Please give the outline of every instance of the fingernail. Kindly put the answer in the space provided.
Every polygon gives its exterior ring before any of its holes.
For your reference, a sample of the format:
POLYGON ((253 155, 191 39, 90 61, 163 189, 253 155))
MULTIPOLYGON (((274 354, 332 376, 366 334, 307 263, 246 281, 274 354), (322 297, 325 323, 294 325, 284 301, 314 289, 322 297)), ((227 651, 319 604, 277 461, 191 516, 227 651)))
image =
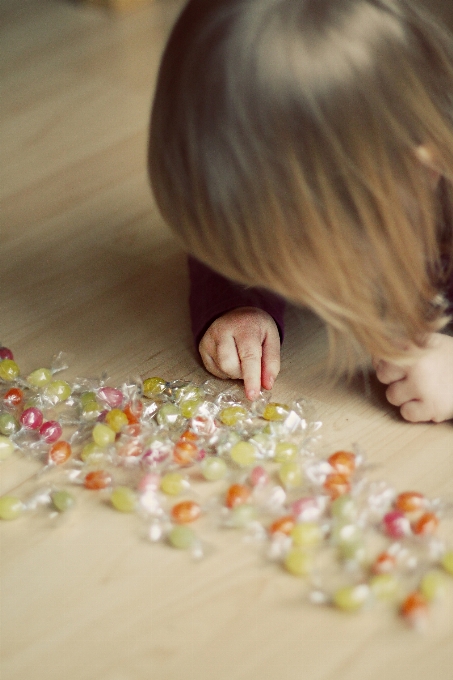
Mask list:
POLYGON ((273 377, 270 377, 268 383, 269 381, 269 389, 271 390, 273 388, 275 380, 273 377))
POLYGON ((248 392, 248 399, 251 401, 255 400, 257 396, 257 392, 254 390, 248 392))

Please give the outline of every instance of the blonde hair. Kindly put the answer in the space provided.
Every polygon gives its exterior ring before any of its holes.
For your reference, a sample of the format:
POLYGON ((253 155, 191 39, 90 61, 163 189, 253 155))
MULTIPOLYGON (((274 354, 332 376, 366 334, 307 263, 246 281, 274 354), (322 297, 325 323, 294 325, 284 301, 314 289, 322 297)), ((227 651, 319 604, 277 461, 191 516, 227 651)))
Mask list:
POLYGON ((453 50, 450 35, 412 0, 189 0, 172 32, 161 63, 150 128, 149 164, 152 187, 161 213, 189 252, 222 274, 247 285, 265 287, 300 305, 308 306, 327 322, 332 337, 347 336, 353 345, 381 357, 396 358, 401 352, 398 340, 409 340, 422 346, 427 334, 445 326, 445 307, 438 294, 443 283, 442 246, 451 257, 452 239, 448 218, 453 200, 453 50), (437 195, 416 152, 421 148, 443 177, 437 195))

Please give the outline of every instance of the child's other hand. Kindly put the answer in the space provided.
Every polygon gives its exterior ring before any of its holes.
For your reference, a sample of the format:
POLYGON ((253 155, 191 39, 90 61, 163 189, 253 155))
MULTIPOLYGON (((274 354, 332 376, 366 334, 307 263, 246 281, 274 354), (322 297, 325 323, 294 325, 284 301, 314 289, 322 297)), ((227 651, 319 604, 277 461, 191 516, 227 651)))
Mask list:
POLYGON ((217 377, 224 379, 243 379, 247 398, 251 400, 256 399, 261 388, 271 389, 280 369, 280 337, 276 323, 268 313, 255 307, 240 307, 224 314, 216 319, 207 330, 200 343, 199 350, 206 369, 217 377))
POLYGON ((415 351, 413 363, 402 365, 375 359, 373 363, 377 377, 380 382, 389 386, 386 391, 387 400, 392 404, 400 408, 400 413, 405 420, 412 422, 442 422, 453 418, 453 337, 437 333, 431 336, 426 349, 415 351))

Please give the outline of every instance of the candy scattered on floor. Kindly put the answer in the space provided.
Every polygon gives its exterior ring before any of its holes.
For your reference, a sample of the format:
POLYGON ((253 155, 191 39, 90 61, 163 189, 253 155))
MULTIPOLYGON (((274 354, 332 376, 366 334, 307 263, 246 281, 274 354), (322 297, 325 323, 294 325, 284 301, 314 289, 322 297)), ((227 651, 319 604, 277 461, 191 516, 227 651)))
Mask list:
POLYGON ((0 496, 0 519, 10 521, 42 511, 54 515, 76 511, 76 495, 82 502, 84 493, 97 494, 119 513, 136 513, 145 523, 148 540, 188 551, 197 560, 207 553, 202 534, 203 518, 213 517, 219 530, 233 528, 262 547, 267 558, 307 583, 311 603, 333 606, 344 612, 357 612, 380 602, 389 602, 412 627, 424 627, 432 603, 443 597, 448 576, 453 576, 453 553, 439 536, 439 522, 448 512, 447 502, 429 499, 416 490, 398 492, 384 482, 370 480, 366 461, 358 450, 326 452, 312 405, 303 399, 286 404, 272 402, 270 394, 264 394, 253 404, 247 401, 238 387, 224 390, 221 381, 209 380, 202 385, 153 377, 113 387, 100 380, 78 379, 70 383, 54 376, 67 367, 64 355, 57 355, 50 368, 39 368, 23 377, 10 349, 0 346, 0 462, 16 454, 33 458, 42 464, 33 493, 26 498, 17 493, 0 496), (77 485, 83 493, 74 493, 77 485))

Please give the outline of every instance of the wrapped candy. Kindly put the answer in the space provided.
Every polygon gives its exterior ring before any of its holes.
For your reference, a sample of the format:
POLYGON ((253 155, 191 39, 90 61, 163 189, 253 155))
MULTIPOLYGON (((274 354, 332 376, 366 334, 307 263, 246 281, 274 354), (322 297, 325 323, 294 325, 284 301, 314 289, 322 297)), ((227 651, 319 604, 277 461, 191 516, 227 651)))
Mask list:
POLYGON ((385 482, 366 478, 370 467, 356 446, 349 450, 322 447, 321 425, 311 404, 302 398, 288 403, 272 401, 270 392, 263 392, 254 403, 248 402, 239 386, 222 389, 222 382, 211 379, 200 385, 185 381, 168 381, 161 377, 131 379, 119 387, 108 385, 106 375, 99 380, 77 379, 71 383, 54 376, 68 365, 64 354, 56 355, 49 368, 38 368, 23 378, 10 350, 0 346, 0 461, 28 454, 43 461, 38 478, 52 474, 56 480, 25 499, 10 493, 0 497, 0 519, 13 520, 40 508, 60 516, 76 503, 70 486, 79 485, 78 494, 97 494, 117 512, 135 514, 145 523, 148 541, 163 542, 198 559, 210 552, 199 535, 209 513, 219 526, 239 531, 245 540, 263 545, 265 554, 290 574, 309 583, 309 600, 353 614, 380 602, 392 605, 409 624, 418 628, 426 620, 432 602, 443 597, 448 577, 453 574, 453 555, 438 535, 445 507, 439 500, 431 501, 417 490, 398 492, 385 482))

